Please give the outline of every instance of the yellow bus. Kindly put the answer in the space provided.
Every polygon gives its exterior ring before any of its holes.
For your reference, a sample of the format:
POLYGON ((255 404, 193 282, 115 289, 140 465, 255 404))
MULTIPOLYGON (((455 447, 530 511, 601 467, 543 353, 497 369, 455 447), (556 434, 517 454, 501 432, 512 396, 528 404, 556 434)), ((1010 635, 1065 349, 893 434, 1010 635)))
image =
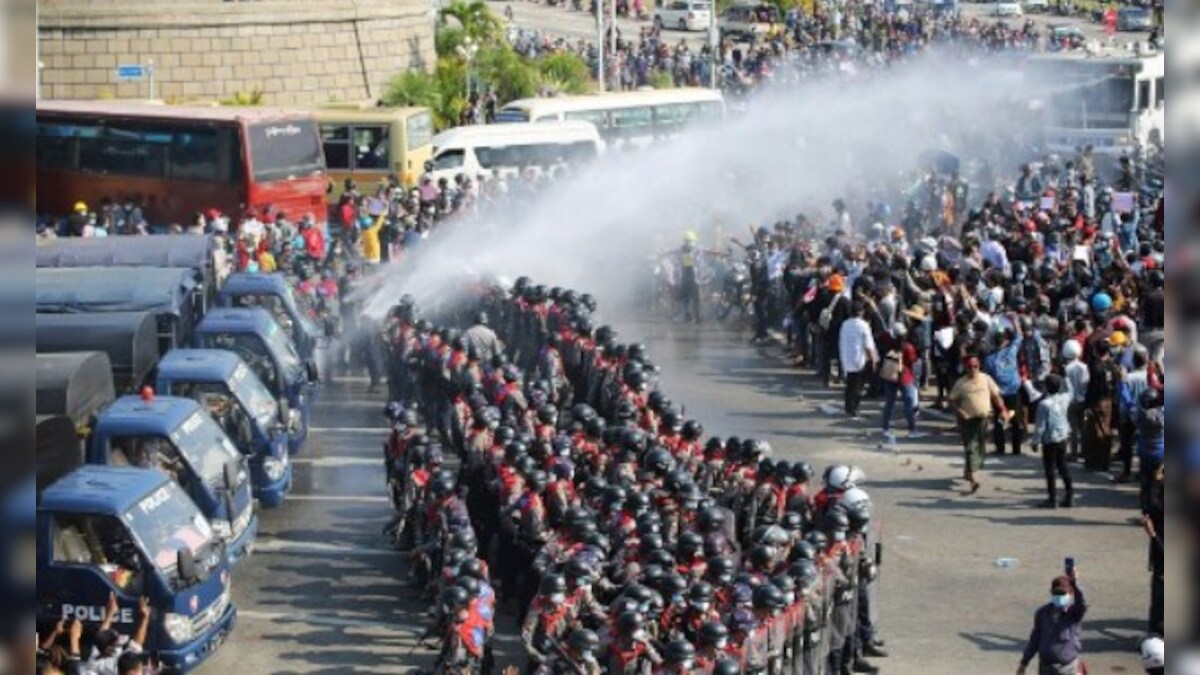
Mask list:
POLYGON ((348 105, 343 108, 335 104, 313 110, 318 123, 332 189, 329 197, 333 201, 342 194, 345 178, 353 178, 365 192, 394 173, 404 186, 415 186, 426 164, 432 156, 433 121, 430 111, 422 107, 386 108, 348 105))

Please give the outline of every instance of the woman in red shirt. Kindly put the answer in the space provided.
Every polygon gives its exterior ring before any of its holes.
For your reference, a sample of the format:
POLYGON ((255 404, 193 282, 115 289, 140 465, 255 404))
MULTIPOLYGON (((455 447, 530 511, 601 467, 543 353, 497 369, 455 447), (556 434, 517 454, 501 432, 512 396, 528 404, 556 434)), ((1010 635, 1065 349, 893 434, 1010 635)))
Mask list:
POLYGON ((904 323, 897 323, 892 326, 891 331, 883 336, 882 342, 884 358, 881 373, 885 398, 883 412, 882 429, 884 438, 881 444, 892 441, 891 422, 898 396, 902 396, 909 439, 919 437, 916 428, 916 418, 919 394, 914 370, 919 358, 917 349, 908 338, 908 331, 904 323))

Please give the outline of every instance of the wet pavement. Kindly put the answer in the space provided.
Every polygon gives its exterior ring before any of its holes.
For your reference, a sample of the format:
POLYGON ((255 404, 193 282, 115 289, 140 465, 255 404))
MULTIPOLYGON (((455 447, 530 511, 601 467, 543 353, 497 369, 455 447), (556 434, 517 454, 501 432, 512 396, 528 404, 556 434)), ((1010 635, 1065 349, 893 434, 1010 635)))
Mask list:
MULTIPOLYGON (((810 375, 783 363, 777 347, 750 347, 747 333, 720 327, 633 321, 618 324, 622 341, 642 341, 661 370, 662 387, 687 416, 701 420, 709 434, 765 437, 778 457, 808 460, 819 469, 832 462, 852 462, 864 468, 885 545, 881 587, 881 629, 893 657, 879 662, 888 674, 1014 673, 1037 606, 1046 600, 1050 579, 1061 572, 1064 557, 1075 556, 1092 605, 1083 636, 1091 673, 1138 673, 1135 651, 1144 628, 1149 582, 1144 534, 1134 524, 1137 491, 1077 470, 1079 508, 1046 512, 1033 507, 1044 495, 1040 456, 989 458, 981 494, 963 495, 961 455, 948 425, 927 415, 921 422, 929 437, 880 450, 876 434, 878 402, 867 401, 862 422, 821 411, 838 407, 841 391, 821 389, 810 375), (997 568, 998 558, 1017 559, 1015 568, 997 568)), ((326 384, 317 402, 309 445, 296 460, 295 490, 282 507, 262 512, 257 551, 234 571, 234 594, 240 615, 234 635, 203 670, 212 673, 404 673, 432 664, 432 651, 409 652, 427 624, 426 604, 405 584, 406 565, 378 533, 391 514, 385 493, 381 459, 383 395, 367 395, 365 379, 347 378, 326 384)), ((517 646, 511 617, 502 618, 497 663, 504 664, 517 646)))

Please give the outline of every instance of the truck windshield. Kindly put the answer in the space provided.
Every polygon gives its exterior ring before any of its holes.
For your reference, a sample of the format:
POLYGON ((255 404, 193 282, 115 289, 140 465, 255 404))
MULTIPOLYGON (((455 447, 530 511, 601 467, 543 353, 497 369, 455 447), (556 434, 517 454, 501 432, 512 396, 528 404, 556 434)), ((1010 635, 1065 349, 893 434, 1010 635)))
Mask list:
POLYGON ((206 484, 210 486, 218 486, 222 484, 224 466, 232 460, 238 459, 241 455, 222 430, 210 416, 200 411, 196 411, 183 422, 170 436, 171 440, 206 484))
POLYGON ((271 351, 276 357, 288 383, 300 382, 304 377, 304 367, 299 356, 292 343, 289 336, 280 329, 277 324, 271 323, 266 331, 266 339, 271 351))
POLYGON ((278 412, 278 404, 267 389, 257 377, 253 377, 248 367, 244 364, 239 364, 230 377, 229 388, 237 397, 246 410, 263 430, 268 430, 276 419, 278 412))
POLYGON ((177 552, 186 548, 195 555, 212 543, 212 532, 207 521, 193 503, 174 482, 167 482, 139 501, 137 505, 125 512, 124 520, 143 551, 159 571, 172 580, 176 574, 177 552))

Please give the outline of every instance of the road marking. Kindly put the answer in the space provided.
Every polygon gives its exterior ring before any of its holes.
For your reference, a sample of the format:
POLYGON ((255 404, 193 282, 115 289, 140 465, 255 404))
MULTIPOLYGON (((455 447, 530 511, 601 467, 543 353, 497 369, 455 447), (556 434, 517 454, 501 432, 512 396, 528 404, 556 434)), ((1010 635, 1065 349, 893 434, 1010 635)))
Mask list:
POLYGON ((359 466, 372 466, 379 467, 384 463, 381 457, 327 456, 326 456, 324 457, 298 458, 289 460, 295 465, 304 465, 321 468, 359 466))
POLYGON ((289 501, 335 502, 385 503, 390 501, 388 497, 384 496, 356 495, 307 495, 292 493, 285 498, 289 501))
POLYGON ((409 627, 405 627, 379 620, 351 618, 333 615, 333 616, 251 610, 238 608, 238 618, 266 621, 277 623, 293 623, 336 627, 343 628, 362 628, 394 633, 401 633, 414 640, 419 637, 419 633, 414 631, 409 627))
POLYGON ((388 430, 386 427, 375 426, 377 427, 309 427, 309 432, 314 433, 366 433, 379 434, 383 436, 387 436, 388 430))
POLYGON ((294 553, 318 555, 326 554, 333 555, 388 556, 400 560, 401 554, 393 550, 356 545, 334 544, 322 542, 304 542, 281 539, 260 539, 254 543, 254 553, 294 553))

